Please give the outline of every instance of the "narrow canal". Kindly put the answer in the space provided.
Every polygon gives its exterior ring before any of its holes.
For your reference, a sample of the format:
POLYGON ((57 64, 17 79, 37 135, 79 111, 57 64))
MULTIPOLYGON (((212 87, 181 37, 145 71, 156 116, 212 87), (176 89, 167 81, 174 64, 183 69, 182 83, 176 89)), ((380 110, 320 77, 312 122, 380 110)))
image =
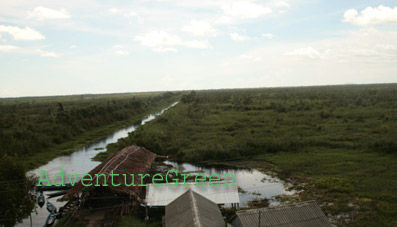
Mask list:
MULTIPOLYGON (((265 174, 256 170, 248 169, 239 169, 215 167, 202 167, 186 163, 179 163, 167 161, 167 163, 172 165, 176 168, 186 171, 197 171, 203 173, 208 176, 215 173, 221 175, 225 173, 231 173, 235 175, 236 184, 239 186, 240 207, 248 206, 248 202, 254 199, 268 198, 271 205, 277 204, 275 196, 294 193, 286 190, 284 182, 276 177, 265 174)), ((79 149, 69 155, 59 157, 54 159, 48 163, 28 173, 40 176, 40 170, 45 170, 49 177, 57 173, 61 173, 59 169, 64 169, 64 174, 82 174, 87 173, 101 162, 93 161, 92 158, 101 152, 106 151, 106 146, 111 143, 115 143, 118 139, 127 137, 129 133, 135 131, 140 126, 152 120, 177 104, 178 103, 174 103, 168 107, 143 119, 140 124, 132 125, 117 131, 101 140, 79 149)), ((36 205, 36 211, 32 213, 32 226, 43 226, 48 215, 45 204, 42 209, 36 205)), ((47 195, 54 192, 45 192, 46 201, 53 203, 58 209, 67 202, 56 201, 60 197, 47 199, 47 195)), ((30 226, 30 219, 28 218, 22 221, 24 222, 15 225, 19 227, 26 227, 30 226)))
MULTIPOLYGON (((40 170, 45 170, 49 177, 57 173, 61 173, 59 169, 64 169, 64 174, 82 174, 87 173, 101 162, 91 160, 99 153, 106 151, 106 145, 117 142, 121 138, 127 137, 129 133, 135 131, 140 126, 152 120, 177 104, 177 101, 168 107, 156 113, 150 115, 143 119, 140 123, 123 128, 113 133, 98 141, 83 147, 82 147, 69 155, 61 156, 54 159, 46 164, 28 172, 27 175, 33 174, 40 177, 40 170)), ((32 214, 32 226, 37 227, 43 226, 49 214, 45 205, 41 208, 36 205, 36 209, 32 214)), ((66 202, 60 202, 56 200, 60 198, 59 197, 47 199, 46 195, 54 192, 45 192, 46 202, 48 201, 55 205, 58 209, 63 206, 66 202)), ((30 227, 30 218, 28 218, 23 220, 23 222, 15 225, 19 227, 30 227)), ((64 183, 68 183, 67 178, 64 183)))

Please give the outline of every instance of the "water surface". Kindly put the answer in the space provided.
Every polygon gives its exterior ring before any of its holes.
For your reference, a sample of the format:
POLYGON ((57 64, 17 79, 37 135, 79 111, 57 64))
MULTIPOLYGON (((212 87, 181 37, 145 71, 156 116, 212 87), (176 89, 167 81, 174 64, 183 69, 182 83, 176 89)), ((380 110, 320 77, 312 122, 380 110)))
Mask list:
MULTIPOLYGON (((62 172, 58 169, 64 169, 64 174, 83 174, 87 173, 98 165, 101 162, 91 160, 99 153, 106 151, 106 145, 117 142, 118 139, 127 137, 129 133, 135 131, 140 126, 154 119, 158 116, 162 114, 167 110, 177 104, 177 101, 168 107, 156 113, 151 114, 142 120, 139 124, 135 124, 121 129, 113 133, 102 139, 83 147, 68 155, 57 157, 46 164, 28 172, 28 175, 32 174, 38 176, 41 174, 40 170, 45 170, 50 179, 53 175, 62 172)), ((36 205, 36 212, 32 212, 32 226, 37 227, 43 226, 49 213, 46 209, 46 205, 41 208, 36 205)), ((67 201, 61 202, 56 201, 60 197, 48 199, 46 198, 46 202, 49 201, 55 205, 58 209, 64 205, 67 201)), ((30 227, 30 221, 27 217, 23 222, 15 225, 19 227, 30 227)), ((64 182, 69 184, 69 180, 65 176, 64 182)), ((43 193, 46 195, 54 192, 53 191, 43 193)), ((60 179, 55 182, 59 183, 60 179)))
MULTIPOLYGON (((240 199, 240 207, 244 207, 248 206, 248 202, 254 199, 268 198, 271 205, 279 204, 273 197, 280 195, 293 193, 286 190, 283 181, 276 177, 271 176, 254 169, 239 169, 216 167, 202 166, 198 166, 186 163, 179 163, 166 161, 167 164, 173 165, 175 169, 182 169, 186 172, 191 171, 199 171, 208 176, 215 173, 221 175, 230 173, 234 174, 236 183, 240 189, 239 195, 240 199)), ((58 157, 46 164, 28 173, 40 176, 40 170, 45 170, 50 178, 55 174, 60 173, 60 168, 64 169, 64 174, 85 174, 97 166, 100 162, 91 160, 99 153, 106 151, 106 146, 111 143, 116 143, 118 139, 127 137, 129 133, 135 131, 140 126, 156 118, 170 108, 178 104, 175 103, 161 111, 150 115, 141 121, 141 123, 129 126, 121 129, 102 139, 87 146, 83 147, 68 155, 58 157)), ((36 213, 32 213, 32 222, 33 226, 43 226, 46 219, 49 214, 44 204, 43 209, 37 206, 36 213)), ((49 201, 55 205, 58 209, 63 206, 66 202, 58 202, 56 198, 46 199, 46 202, 49 201)), ((26 227, 30 226, 29 218, 18 224, 17 227, 26 227)), ((65 183, 68 183, 68 179, 65 177, 65 183)), ((53 192, 45 192, 46 195, 53 192)))
POLYGON ((225 174, 233 174, 235 178, 235 182, 239 188, 240 207, 247 207, 249 201, 256 199, 261 199, 265 198, 269 199, 270 205, 276 205, 280 203, 274 198, 277 196, 287 194, 293 194, 295 191, 287 191, 285 186, 285 182, 278 178, 261 172, 255 169, 230 168, 209 166, 199 166, 191 164, 185 163, 181 163, 166 161, 165 163, 169 164, 174 166, 174 169, 179 169, 185 172, 193 172, 202 173, 207 176, 209 176, 212 174, 217 174, 221 176, 221 177, 225 174))

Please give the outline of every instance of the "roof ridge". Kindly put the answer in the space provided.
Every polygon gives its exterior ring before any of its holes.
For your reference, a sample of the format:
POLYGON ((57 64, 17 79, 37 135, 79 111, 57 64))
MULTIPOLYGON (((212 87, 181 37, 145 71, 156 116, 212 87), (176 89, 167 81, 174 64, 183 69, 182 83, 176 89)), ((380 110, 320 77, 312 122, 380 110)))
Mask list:
POLYGON ((197 227, 201 227, 201 224, 199 220, 199 213, 198 208, 196 202, 195 194, 194 194, 195 192, 193 190, 189 189, 188 191, 190 198, 191 196, 191 201, 193 217, 193 221, 195 226, 197 227))

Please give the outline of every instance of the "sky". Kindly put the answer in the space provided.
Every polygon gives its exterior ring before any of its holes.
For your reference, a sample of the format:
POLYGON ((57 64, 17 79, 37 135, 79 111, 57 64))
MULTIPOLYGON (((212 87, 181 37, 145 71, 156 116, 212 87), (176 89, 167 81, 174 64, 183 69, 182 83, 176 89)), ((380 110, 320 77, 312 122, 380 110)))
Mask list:
POLYGON ((40 96, 97 93, 113 93, 151 91, 231 88, 297 86, 341 84, 384 83, 397 82, 397 1, 361 0, 357 1, 335 0, 127 0, 106 1, 102 0, 79 0, 57 1, 31 0, 0 0, 0 97, 40 96))

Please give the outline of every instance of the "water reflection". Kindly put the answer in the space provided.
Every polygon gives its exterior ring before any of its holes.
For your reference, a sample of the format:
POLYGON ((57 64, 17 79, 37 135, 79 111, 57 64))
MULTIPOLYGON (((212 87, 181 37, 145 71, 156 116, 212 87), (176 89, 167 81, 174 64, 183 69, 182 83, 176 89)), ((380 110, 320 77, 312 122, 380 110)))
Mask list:
POLYGON ((186 172, 199 172, 209 176, 212 174, 217 174, 222 176, 224 174, 234 174, 237 186, 241 189, 239 193, 240 201, 240 207, 247 207, 249 201, 256 199, 266 198, 270 200, 270 205, 275 205, 279 204, 274 197, 279 195, 288 194, 292 194, 294 191, 287 191, 284 184, 285 184, 282 180, 276 177, 266 174, 254 169, 228 168, 223 167, 203 166, 198 166, 186 163, 181 163, 166 161, 167 164, 173 165, 175 169, 180 169, 186 172))
MULTIPOLYGON (((49 178, 55 174, 60 172, 60 168, 64 169, 64 174, 85 174, 97 166, 100 162, 91 160, 99 153, 106 151, 106 146, 111 143, 116 143, 118 139, 127 137, 129 133, 135 131, 137 127, 155 119, 158 116, 177 104, 177 101, 170 106, 154 114, 149 115, 138 124, 135 124, 121 129, 113 133, 105 138, 90 144, 79 149, 69 155, 61 156, 56 158, 44 165, 27 173, 29 175, 34 174, 32 175, 40 176, 40 170, 45 170, 49 178), (97 149, 99 148, 105 148, 103 149, 97 149)), ((49 214, 45 207, 42 208, 36 207, 36 212, 32 213, 32 226, 43 226, 47 217, 49 214)), ((46 198, 46 202, 49 201, 58 208, 64 205, 67 202, 60 202, 56 200, 59 198, 52 198, 47 200, 47 195, 54 192, 43 192, 46 198)), ((30 226, 30 220, 26 218, 23 222, 16 225, 22 227, 22 226, 26 227, 30 226)), ((65 183, 69 183, 69 179, 65 178, 65 183)), ((76 182, 80 179, 78 178, 76 182)))

